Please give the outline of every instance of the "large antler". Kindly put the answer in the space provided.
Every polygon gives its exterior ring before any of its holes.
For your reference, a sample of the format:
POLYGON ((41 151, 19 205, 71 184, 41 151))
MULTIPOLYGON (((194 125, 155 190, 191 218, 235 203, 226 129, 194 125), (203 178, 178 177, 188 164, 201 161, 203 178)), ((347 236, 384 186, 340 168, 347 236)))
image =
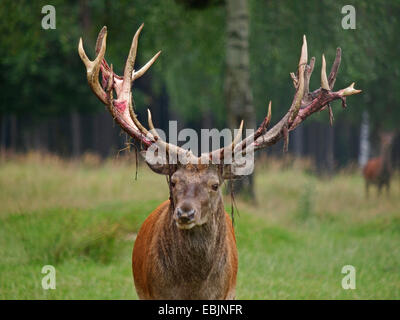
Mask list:
POLYGON ((332 91, 341 59, 341 48, 337 49, 336 57, 328 78, 326 74, 326 64, 324 55, 322 55, 321 82, 321 87, 313 92, 309 92, 309 81, 314 68, 315 58, 311 59, 310 64, 307 64, 307 41, 304 35, 303 42, 297 73, 290 73, 296 90, 292 104, 285 116, 272 128, 266 131, 271 119, 271 101, 268 109, 268 113, 258 129, 250 136, 241 141, 243 122, 241 124, 238 132, 232 143, 228 146, 203 155, 199 158, 194 156, 192 152, 166 142, 160 138, 154 128, 150 111, 148 109, 148 122, 150 130, 146 129, 139 121, 133 109, 131 88, 132 82, 143 75, 159 56, 161 52, 159 52, 140 69, 135 72, 134 67, 139 36, 143 27, 142 23, 133 38, 132 43, 126 63, 123 77, 119 76, 113 72, 113 67, 108 65, 105 59, 107 28, 103 27, 98 36, 96 44, 96 57, 94 61, 89 60, 83 48, 82 38, 79 42, 79 54, 86 67, 88 83, 95 94, 108 108, 114 118, 124 131, 141 143, 144 149, 148 150, 150 146, 155 145, 157 149, 165 153, 166 157, 164 164, 176 163, 170 159, 175 159, 179 162, 204 163, 204 160, 217 164, 224 164, 224 159, 226 155, 232 156, 238 153, 246 154, 274 144, 284 137, 284 147, 286 151, 288 144, 289 132, 293 130, 303 121, 313 113, 328 108, 331 122, 333 118, 330 102, 341 98, 343 107, 346 107, 346 96, 357 94, 362 91, 354 89, 354 82, 348 87, 335 92, 332 91), (102 74, 102 85, 99 81, 100 70, 102 74), (113 93, 114 89, 117 96, 114 100, 113 93))
POLYGON ((107 28, 103 27, 99 33, 96 43, 96 57, 94 61, 89 60, 83 48, 82 38, 80 38, 78 49, 79 54, 87 70, 87 79, 90 87, 100 101, 106 105, 116 121, 126 133, 142 144, 144 149, 148 149, 151 145, 155 144, 158 148, 167 152, 169 156, 173 155, 184 154, 187 156, 192 156, 188 151, 172 144, 167 143, 158 137, 153 125, 150 111, 148 111, 149 132, 139 121, 133 109, 131 88, 133 81, 141 77, 150 67, 160 55, 161 50, 141 68, 137 71, 134 70, 139 35, 143 27, 143 23, 134 35, 131 46, 125 66, 123 77, 119 76, 113 72, 113 66, 109 66, 105 59, 107 28), (102 76, 102 85, 99 81, 99 74, 101 70, 102 76), (114 89, 117 96, 114 100, 113 93, 114 89))
POLYGON ((348 87, 335 92, 332 91, 341 59, 341 48, 337 49, 335 60, 333 64, 328 78, 326 74, 326 63, 324 55, 322 55, 321 82, 321 87, 313 92, 309 92, 309 81, 314 68, 315 58, 313 57, 308 65, 306 36, 303 36, 303 43, 297 73, 290 73, 296 90, 292 104, 285 116, 273 127, 267 131, 267 128, 271 118, 271 101, 269 105, 268 114, 258 129, 252 135, 237 143, 210 153, 210 158, 221 158, 229 152, 236 153, 241 152, 245 154, 251 151, 255 151, 277 143, 280 139, 284 138, 284 150, 287 150, 289 134, 288 133, 293 130, 299 125, 308 117, 314 113, 328 108, 331 122, 332 124, 333 116, 330 104, 333 100, 341 99, 343 108, 346 108, 346 97, 352 95, 360 93, 362 91, 354 89, 354 82, 348 87))

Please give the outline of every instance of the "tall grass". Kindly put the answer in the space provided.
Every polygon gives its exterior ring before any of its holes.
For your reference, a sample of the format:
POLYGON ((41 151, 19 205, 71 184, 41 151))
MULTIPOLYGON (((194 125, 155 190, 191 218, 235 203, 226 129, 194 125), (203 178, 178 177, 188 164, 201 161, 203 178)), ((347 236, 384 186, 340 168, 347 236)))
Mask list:
MULTIPOLYGON (((168 189, 164 177, 158 176, 143 166, 139 167, 137 182, 135 176, 134 158, 122 157, 102 161, 91 154, 72 162, 54 156, 32 153, 27 155, 1 158, 0 170, 0 299, 137 299, 132 280, 130 256, 136 234, 147 215, 162 201, 168 197, 168 189), (55 266, 57 273, 57 290, 43 290, 41 286, 41 268, 48 264, 55 266)), ((321 299, 400 298, 400 186, 398 176, 393 179, 391 195, 378 198, 374 193, 369 199, 365 199, 362 177, 356 170, 345 170, 332 177, 319 178, 312 174, 309 164, 298 162, 286 164, 272 159, 262 160, 256 171, 256 204, 237 199, 240 216, 235 219, 239 258, 237 299, 321 299), (355 265, 357 272, 357 290, 343 290, 341 286, 341 268, 348 264, 355 265)), ((227 196, 226 207, 231 207, 227 196)))

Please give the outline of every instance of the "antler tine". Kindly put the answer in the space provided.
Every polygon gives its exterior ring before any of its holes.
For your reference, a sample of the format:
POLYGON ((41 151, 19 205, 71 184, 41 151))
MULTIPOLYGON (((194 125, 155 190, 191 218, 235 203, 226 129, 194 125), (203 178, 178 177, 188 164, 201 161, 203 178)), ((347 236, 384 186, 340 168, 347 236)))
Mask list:
POLYGON ((305 84, 303 100, 309 100, 309 87, 310 79, 314 69, 315 61, 315 57, 313 57, 310 59, 310 63, 306 66, 305 75, 305 84))
POLYGON ((141 77, 151 66, 154 63, 161 53, 161 51, 157 52, 142 68, 137 71, 134 71, 134 66, 136 59, 138 43, 138 40, 141 32, 144 26, 143 22, 136 32, 132 40, 132 42, 128 57, 126 63, 124 71, 124 79, 130 79, 131 82, 141 77))
POLYGON ((152 117, 150 109, 147 109, 148 113, 148 123, 150 131, 155 137, 156 135, 156 131, 154 127, 153 120, 152 122, 152 117))
POLYGON ((251 143, 266 132, 268 126, 269 126, 272 116, 272 101, 269 101, 268 110, 267 116, 266 116, 261 124, 255 132, 251 135, 247 137, 240 142, 235 144, 234 153, 239 152, 243 150, 247 145, 251 143))
POLYGON ((124 72, 124 84, 123 86, 125 90, 130 88, 133 79, 132 78, 133 71, 136 58, 138 42, 138 40, 140 33, 144 26, 143 22, 136 32, 132 40, 131 46, 130 49, 126 62, 124 72))
MULTIPOLYGON (((247 146, 242 142, 235 152, 245 148, 244 153, 253 150, 257 150, 274 144, 281 139, 285 138, 285 145, 287 144, 288 132, 293 130, 304 120, 309 116, 314 113, 321 110, 333 100, 341 99, 344 107, 347 96, 360 93, 361 91, 354 88, 354 82, 348 87, 335 92, 331 91, 335 82, 338 69, 340 65, 341 57, 341 49, 337 48, 335 60, 328 78, 326 74, 326 63, 325 56, 322 54, 321 81, 321 88, 309 93, 308 87, 309 83, 309 79, 314 66, 314 59, 312 58, 309 66, 305 69, 307 62, 307 44, 305 36, 303 38, 303 45, 300 58, 297 76, 293 73, 291 75, 295 85, 296 89, 295 97, 291 106, 287 114, 271 129, 259 136, 254 136, 254 141, 247 146)), ((261 131, 259 128, 256 132, 261 131)))
POLYGON ((299 68, 302 65, 306 66, 308 59, 308 49, 306 37, 307 36, 303 35, 303 42, 301 51, 301 55, 299 61, 299 68))
POLYGON ((82 37, 80 37, 79 42, 78 48, 78 52, 87 69, 89 69, 91 70, 93 62, 88 58, 84 50, 83 46, 83 42, 82 37))
POLYGON ((330 73, 328 79, 330 89, 332 90, 334 86, 336 80, 336 76, 341 62, 341 49, 339 46, 336 50, 336 56, 333 64, 332 65, 330 73))
POLYGON ((330 88, 326 73, 326 62, 324 54, 322 54, 322 59, 321 76, 321 88, 325 89, 326 90, 330 90, 330 88))
MULTIPOLYGON (((158 135, 153 123, 152 119, 152 115, 150 109, 147 109, 148 115, 148 124, 150 131, 150 133, 154 136, 156 141, 159 143, 164 143, 166 146, 168 143, 162 140, 159 135, 158 135)), ((169 149, 168 147, 167 151, 169 149)))
POLYGON ((107 104, 107 98, 106 94, 104 90, 101 86, 98 79, 101 63, 104 57, 106 49, 107 30, 104 26, 100 33, 102 34, 101 41, 101 45, 98 51, 97 56, 93 62, 87 56, 83 47, 83 41, 80 37, 78 48, 78 52, 82 60, 86 67, 87 71, 87 79, 90 87, 97 97, 105 104, 107 104))
POLYGON ((272 116, 272 102, 270 99, 268 107, 268 111, 265 123, 265 126, 266 128, 269 124, 271 120, 272 116))
POLYGON ((192 153, 184 149, 172 144, 170 144, 164 141, 157 135, 151 120, 151 112, 150 115, 150 132, 141 124, 133 110, 131 94, 131 86, 132 82, 142 76, 151 66, 154 63, 161 53, 161 50, 152 58, 138 71, 134 73, 134 65, 136 58, 137 49, 139 36, 144 24, 142 24, 138 29, 133 38, 131 46, 125 67, 124 71, 124 75, 122 89, 122 94, 128 94, 129 98, 129 113, 132 120, 135 125, 140 131, 144 135, 150 137, 158 147, 166 151, 168 155, 179 154, 184 154, 191 158, 195 158, 192 153))
POLYGON ((354 81, 350 86, 346 88, 339 91, 337 92, 341 93, 341 95, 345 97, 348 96, 357 94, 362 92, 362 90, 353 89, 355 84, 354 81))
POLYGON ((231 145, 232 150, 236 144, 241 140, 243 129, 244 122, 242 119, 239 127, 239 128, 235 137, 231 145))
POLYGON ((96 56, 99 53, 102 47, 103 39, 107 34, 107 27, 105 26, 103 26, 98 35, 96 42, 95 50, 96 56))
MULTIPOLYGON (((110 76, 108 79, 106 86, 106 92, 108 101, 107 106, 114 119, 115 118, 117 117, 113 102, 113 89, 114 81, 113 77, 110 76)), ((111 69, 110 67, 111 75, 113 72, 113 64, 111 64, 111 69)))
POLYGON ((131 89, 133 78, 133 74, 134 66, 136 58, 137 51, 138 41, 139 36, 144 26, 143 22, 136 32, 132 40, 131 46, 129 52, 125 65, 121 91, 121 98, 127 101, 128 105, 129 115, 134 124, 138 129, 144 136, 150 136, 150 138, 153 138, 151 134, 149 135, 148 131, 141 123, 138 119, 133 109, 132 94, 131 89))
POLYGON ((304 93, 304 72, 307 64, 308 58, 308 52, 306 36, 304 34, 303 36, 303 44, 302 46, 301 53, 298 66, 298 84, 296 92, 294 101, 292 106, 294 107, 292 115, 292 119, 294 119, 297 115, 300 108, 302 99, 303 99, 304 93))
POLYGON ((131 90, 131 86, 133 81, 143 75, 150 67, 160 55, 161 51, 156 54, 149 62, 136 73, 134 70, 134 66, 136 58, 138 42, 139 36, 144 26, 143 22, 136 32, 133 38, 127 60, 125 65, 123 82, 122 86, 122 90, 123 94, 128 95, 129 113, 131 118, 133 122, 140 131, 145 135, 149 135, 149 132, 141 123, 138 119, 133 109, 132 97, 131 90))
POLYGON ((154 55, 143 67, 136 72, 133 73, 132 77, 132 81, 133 81, 141 77, 151 66, 156 60, 158 58, 162 51, 160 51, 154 55))

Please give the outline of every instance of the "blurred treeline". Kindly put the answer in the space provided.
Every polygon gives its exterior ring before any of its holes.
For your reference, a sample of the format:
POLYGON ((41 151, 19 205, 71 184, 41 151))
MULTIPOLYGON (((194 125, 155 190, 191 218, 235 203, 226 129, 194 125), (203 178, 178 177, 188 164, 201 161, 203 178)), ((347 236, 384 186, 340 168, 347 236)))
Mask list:
MULTIPOLYGON (((151 108, 156 126, 165 130, 168 126, 168 120, 178 120, 179 128, 223 128, 227 126, 224 87, 226 44, 226 9, 224 0, 193 1, 178 0, 64 1, 27 1, 1 0, 0 5, 1 148, 21 152, 32 149, 54 152, 64 156, 77 156, 88 151, 98 153, 103 156, 113 155, 125 146, 126 139, 103 106, 92 93, 87 85, 84 66, 77 53, 78 40, 82 35, 88 56, 93 59, 96 36, 103 25, 107 25, 108 33, 106 57, 118 74, 122 72, 133 34, 142 22, 146 23, 139 42, 137 67, 142 66, 157 50, 162 50, 162 55, 148 73, 134 84, 133 93, 139 117, 146 124, 145 109, 151 108), (41 28, 42 6, 50 4, 56 8, 56 30, 45 30, 41 28)), ((272 122, 276 123, 290 106, 294 91, 289 73, 296 70, 303 34, 307 35, 310 56, 316 56, 316 65, 310 86, 312 90, 320 86, 321 53, 325 53, 328 64, 328 72, 338 46, 342 47, 342 62, 334 89, 341 89, 354 81, 363 94, 348 98, 348 110, 342 110, 340 102, 333 104, 335 119, 334 126, 330 128, 327 111, 315 115, 292 133, 288 151, 297 155, 311 157, 322 167, 328 164, 338 167, 358 159, 361 116, 363 111, 369 111, 372 153, 378 152, 377 135, 379 131, 396 129, 400 118, 400 43, 398 39, 400 8, 400 1, 324 1, 318 0, 294 1, 248 0, 250 29, 249 40, 251 85, 258 124, 266 114, 268 100, 272 100, 273 112, 272 122), (356 30, 342 29, 342 6, 352 4, 356 10, 356 30)), ((397 138, 392 156, 396 162, 400 162, 400 144, 397 138)), ((281 154, 282 148, 278 145, 267 152, 281 154)))

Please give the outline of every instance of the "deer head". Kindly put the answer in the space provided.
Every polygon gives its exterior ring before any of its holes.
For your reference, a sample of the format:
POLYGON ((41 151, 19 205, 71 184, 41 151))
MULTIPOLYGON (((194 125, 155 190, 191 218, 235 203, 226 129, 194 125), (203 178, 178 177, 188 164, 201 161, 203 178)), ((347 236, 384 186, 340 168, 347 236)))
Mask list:
POLYGON ((171 189, 172 200, 175 205, 173 217, 179 229, 189 229, 195 226, 199 226, 209 221, 211 217, 215 216, 219 210, 223 208, 221 189, 223 179, 219 173, 218 169, 214 166, 197 166, 187 165, 176 170, 171 177, 171 189))
POLYGON ((133 82, 144 74, 159 56, 159 52, 137 72, 134 68, 139 35, 143 27, 143 23, 134 36, 125 67, 123 78, 114 73, 113 68, 105 60, 107 30, 105 26, 100 31, 96 44, 96 58, 92 61, 86 56, 81 38, 79 44, 79 54, 87 69, 87 80, 92 90, 101 102, 105 104, 115 120, 127 134, 139 143, 142 149, 141 153, 152 170, 157 173, 167 175, 170 182, 170 197, 174 206, 174 218, 180 229, 189 229, 196 225, 203 225, 222 204, 220 187, 224 179, 233 179, 241 177, 235 169, 241 165, 235 161, 237 155, 244 156, 272 145, 282 139, 284 140, 284 150, 288 148, 289 132, 293 130, 312 114, 327 109, 332 123, 333 117, 330 101, 340 99, 344 108, 346 107, 346 96, 357 94, 362 91, 354 89, 354 82, 349 87, 336 91, 332 91, 341 59, 341 49, 337 48, 336 57, 329 75, 326 74, 326 61, 322 54, 321 87, 313 91, 309 91, 309 81, 314 68, 315 58, 313 57, 308 65, 307 41, 304 35, 297 72, 291 74, 295 91, 292 103, 288 111, 278 123, 268 130, 271 118, 271 102, 269 103, 268 114, 254 133, 242 139, 243 121, 236 136, 229 145, 197 157, 192 152, 162 140, 155 129, 153 124, 150 110, 148 110, 148 130, 138 119, 133 108, 131 88, 133 82), (150 150, 156 154, 162 154, 163 162, 153 163, 148 156, 150 150), (101 85, 99 80, 101 70, 101 85))
POLYGON ((379 134, 381 145, 382 150, 386 150, 390 148, 393 142, 394 138, 396 134, 394 131, 383 131, 379 134))

